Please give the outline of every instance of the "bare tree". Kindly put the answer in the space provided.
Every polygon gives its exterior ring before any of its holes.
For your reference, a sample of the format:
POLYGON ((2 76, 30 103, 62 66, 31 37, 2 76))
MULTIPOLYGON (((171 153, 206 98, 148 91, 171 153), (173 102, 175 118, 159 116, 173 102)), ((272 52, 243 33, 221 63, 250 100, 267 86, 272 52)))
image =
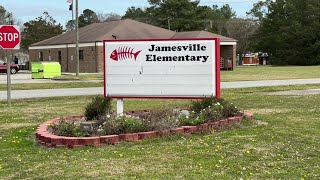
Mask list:
POLYGON ((110 21, 121 20, 122 16, 118 15, 120 14, 112 13, 106 13, 98 12, 97 15, 99 21, 102 22, 106 22, 110 21))
POLYGON ((245 53, 248 49, 250 46, 250 38, 258 28, 260 26, 254 21, 249 19, 245 19, 237 18, 238 19, 234 19, 227 22, 226 27, 229 37, 233 38, 237 40, 238 40, 237 45, 237 52, 241 53, 245 53))

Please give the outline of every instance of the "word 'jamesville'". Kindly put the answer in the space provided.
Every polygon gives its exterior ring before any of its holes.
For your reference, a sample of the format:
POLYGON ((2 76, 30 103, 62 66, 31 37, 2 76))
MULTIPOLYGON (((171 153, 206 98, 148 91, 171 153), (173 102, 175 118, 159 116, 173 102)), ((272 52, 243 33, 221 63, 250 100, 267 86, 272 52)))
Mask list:
MULTIPOLYGON (((190 55, 178 56, 158 56, 154 54, 147 54, 146 57, 146 61, 200 61, 204 63, 209 59, 209 56, 194 56, 190 55)), ((150 52, 158 52, 162 51, 165 52, 169 52, 174 51, 172 52, 191 51, 206 51, 206 46, 202 46, 199 44, 188 44, 190 45, 182 46, 161 46, 151 45, 151 47, 149 49, 150 52)))

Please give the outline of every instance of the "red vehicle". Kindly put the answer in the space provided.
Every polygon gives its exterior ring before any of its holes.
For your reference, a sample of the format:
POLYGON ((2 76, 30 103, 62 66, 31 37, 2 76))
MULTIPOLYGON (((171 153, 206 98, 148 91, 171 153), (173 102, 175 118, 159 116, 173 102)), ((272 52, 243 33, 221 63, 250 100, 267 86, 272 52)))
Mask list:
MULTIPOLYGON (((11 74, 15 74, 20 70, 19 65, 15 64, 11 64, 10 66, 10 70, 11 74)), ((0 61, 0 73, 7 73, 7 67, 6 63, 1 60, 0 61)))

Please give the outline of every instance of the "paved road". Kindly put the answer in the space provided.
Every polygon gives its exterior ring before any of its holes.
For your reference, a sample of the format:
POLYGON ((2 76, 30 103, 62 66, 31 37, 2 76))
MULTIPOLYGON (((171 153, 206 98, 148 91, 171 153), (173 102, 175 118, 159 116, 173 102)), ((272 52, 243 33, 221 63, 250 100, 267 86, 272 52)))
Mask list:
MULTIPOLYGON (((92 95, 103 94, 103 87, 100 87, 96 88, 82 88, 60 89, 53 89, 31 90, 18 90, 12 91, 12 99, 32 98, 39 97, 44 97, 67 96, 73 96, 92 95)), ((306 79, 284 80, 276 80, 254 81, 250 81, 228 82, 222 82, 221 86, 223 89, 232 88, 258 87, 267 86, 293 85, 306 84, 320 84, 320 78, 318 79, 306 79)), ((0 91, 0 100, 5 100, 7 97, 7 92, 5 91, 0 91)))

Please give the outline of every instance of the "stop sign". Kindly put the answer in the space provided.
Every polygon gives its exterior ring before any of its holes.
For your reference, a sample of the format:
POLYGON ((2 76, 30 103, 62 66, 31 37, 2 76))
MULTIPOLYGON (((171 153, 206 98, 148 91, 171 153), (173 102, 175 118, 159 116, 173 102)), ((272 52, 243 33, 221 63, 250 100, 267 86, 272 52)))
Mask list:
POLYGON ((4 26, 0 26, 0 47, 2 47, 4 49, 20 49, 20 43, 21 39, 19 27, 18 26, 8 25, 2 25, 4 26))

